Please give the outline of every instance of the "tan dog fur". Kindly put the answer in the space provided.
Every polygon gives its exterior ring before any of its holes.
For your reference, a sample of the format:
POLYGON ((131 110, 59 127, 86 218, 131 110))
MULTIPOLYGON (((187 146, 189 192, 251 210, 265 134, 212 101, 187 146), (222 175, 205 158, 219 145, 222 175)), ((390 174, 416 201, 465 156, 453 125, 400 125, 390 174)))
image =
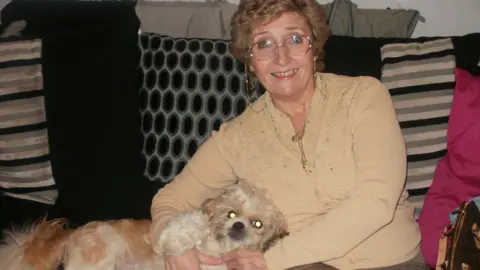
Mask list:
POLYGON ((106 221, 93 221, 73 230, 64 228, 65 220, 42 221, 25 230, 7 232, 8 237, 6 243, 0 246, 0 269, 21 270, 41 270, 54 269, 63 262, 65 270, 136 269, 164 269, 163 255, 181 254, 191 248, 196 248, 205 253, 216 256, 220 256, 229 251, 240 248, 265 252, 280 239, 288 234, 286 222, 283 216, 265 194, 246 182, 242 181, 238 184, 228 188, 220 196, 206 201, 200 209, 183 213, 173 218, 167 225, 156 244, 152 245, 149 241, 150 220, 134 220, 126 219, 106 221))

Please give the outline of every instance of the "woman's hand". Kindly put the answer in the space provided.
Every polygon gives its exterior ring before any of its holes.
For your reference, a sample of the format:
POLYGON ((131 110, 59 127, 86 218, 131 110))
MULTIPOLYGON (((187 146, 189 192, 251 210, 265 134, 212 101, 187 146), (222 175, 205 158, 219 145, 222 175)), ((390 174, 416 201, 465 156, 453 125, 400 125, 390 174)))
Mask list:
POLYGON ((223 264, 223 262, 221 259, 210 256, 203 254, 195 248, 187 251, 183 254, 178 256, 173 256, 173 255, 165 257, 165 270, 201 270, 200 266, 201 264, 215 266, 223 264))
POLYGON ((264 256, 261 252, 255 252, 244 250, 236 250, 238 251, 233 251, 226 254, 222 259, 226 265, 229 270, 264 270, 268 269, 264 256))

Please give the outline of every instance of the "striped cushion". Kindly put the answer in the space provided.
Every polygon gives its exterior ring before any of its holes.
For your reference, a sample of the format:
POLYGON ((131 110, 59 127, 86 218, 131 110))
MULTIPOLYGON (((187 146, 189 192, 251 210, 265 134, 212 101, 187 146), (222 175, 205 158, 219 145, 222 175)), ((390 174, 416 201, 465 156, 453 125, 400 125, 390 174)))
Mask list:
POLYGON ((406 143, 408 158, 407 189, 410 195, 410 201, 414 203, 417 209, 417 215, 423 204, 424 197, 432 181, 437 162, 447 153, 446 143, 447 127, 455 82, 454 70, 455 66, 454 50, 452 40, 448 38, 438 38, 433 40, 425 41, 412 40, 402 43, 390 43, 381 47, 382 70, 382 82, 389 88, 406 143))
POLYGON ((9 196, 36 201, 53 205, 57 195, 49 158, 49 150, 44 103, 41 58, 41 41, 37 39, 16 38, 0 38, 0 191, 9 196))

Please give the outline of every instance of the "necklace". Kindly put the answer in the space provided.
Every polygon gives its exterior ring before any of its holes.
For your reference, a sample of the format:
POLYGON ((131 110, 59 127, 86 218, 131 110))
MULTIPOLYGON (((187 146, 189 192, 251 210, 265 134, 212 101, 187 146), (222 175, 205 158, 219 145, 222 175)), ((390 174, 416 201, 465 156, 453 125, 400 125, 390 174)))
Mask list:
MULTIPOLYGON (((297 134, 292 137, 292 141, 297 143, 299 147, 299 149, 301 153, 301 161, 303 169, 305 172, 309 173, 312 171, 307 168, 307 161, 306 156, 303 145, 303 137, 304 133, 303 131, 299 134, 297 134)), ((305 124, 306 126, 306 122, 305 120, 305 124)), ((305 130, 305 125, 304 128, 305 130)))
MULTIPOLYGON (((303 170, 307 173, 311 173, 311 170, 309 170, 307 164, 308 166, 306 155, 304 149, 303 143, 303 139, 307 125, 308 121, 308 117, 310 113, 311 103, 310 103, 305 117, 304 124, 302 131, 296 134, 291 138, 293 142, 296 142, 299 148, 301 156, 301 162, 303 170)), ((278 140, 281 141, 278 130, 273 119, 271 112, 269 112, 270 118, 273 126, 275 130, 275 134, 278 140)))
MULTIPOLYGON (((301 162, 303 170, 307 173, 311 173, 311 169, 308 169, 308 164, 305 151, 304 149, 303 140, 307 126, 309 116, 311 111, 311 107, 314 100, 313 96, 311 100, 305 113, 305 117, 303 125, 302 131, 292 136, 291 141, 296 142, 299 148, 301 156, 301 162)), ((279 133, 274 121, 273 117, 270 111, 269 112, 270 118, 273 126, 275 130, 276 138, 280 141, 279 133)))
MULTIPOLYGON (((309 117, 311 112, 312 103, 314 102, 316 94, 314 94, 308 106, 305 117, 302 131, 296 134, 291 138, 293 142, 296 142, 299 148, 301 156, 301 162, 303 170, 307 173, 311 173, 311 169, 308 169, 308 164, 305 151, 304 149, 303 140, 307 126, 309 117)), ((319 92, 320 96, 325 99, 327 95, 327 87, 321 77, 318 73, 314 73, 315 92, 319 92), (323 85, 320 90, 319 84, 323 85)), ((276 126, 271 112, 267 109, 269 116, 270 114, 270 119, 274 128, 277 139, 280 141, 279 134, 278 130, 276 126)), ((273 104, 273 100, 271 103, 273 104)))

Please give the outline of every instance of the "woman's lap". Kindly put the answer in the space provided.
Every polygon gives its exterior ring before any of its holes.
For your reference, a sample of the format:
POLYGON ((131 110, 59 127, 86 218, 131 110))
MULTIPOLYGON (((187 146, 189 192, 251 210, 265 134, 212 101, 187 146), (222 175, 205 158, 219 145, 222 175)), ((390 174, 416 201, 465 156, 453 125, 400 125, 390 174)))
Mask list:
MULTIPOLYGON (((375 268, 366 268, 360 270, 429 270, 424 261, 423 257, 420 252, 416 257, 406 262, 397 265, 385 267, 375 268)), ((315 264, 305 265, 299 266, 287 269, 288 270, 335 270, 336 268, 327 265, 322 263, 313 263, 315 264)))
POLYGON ((406 262, 397 265, 385 267, 375 268, 361 269, 364 270, 429 270, 428 266, 426 265, 423 257, 421 253, 419 252, 414 258, 406 262))

